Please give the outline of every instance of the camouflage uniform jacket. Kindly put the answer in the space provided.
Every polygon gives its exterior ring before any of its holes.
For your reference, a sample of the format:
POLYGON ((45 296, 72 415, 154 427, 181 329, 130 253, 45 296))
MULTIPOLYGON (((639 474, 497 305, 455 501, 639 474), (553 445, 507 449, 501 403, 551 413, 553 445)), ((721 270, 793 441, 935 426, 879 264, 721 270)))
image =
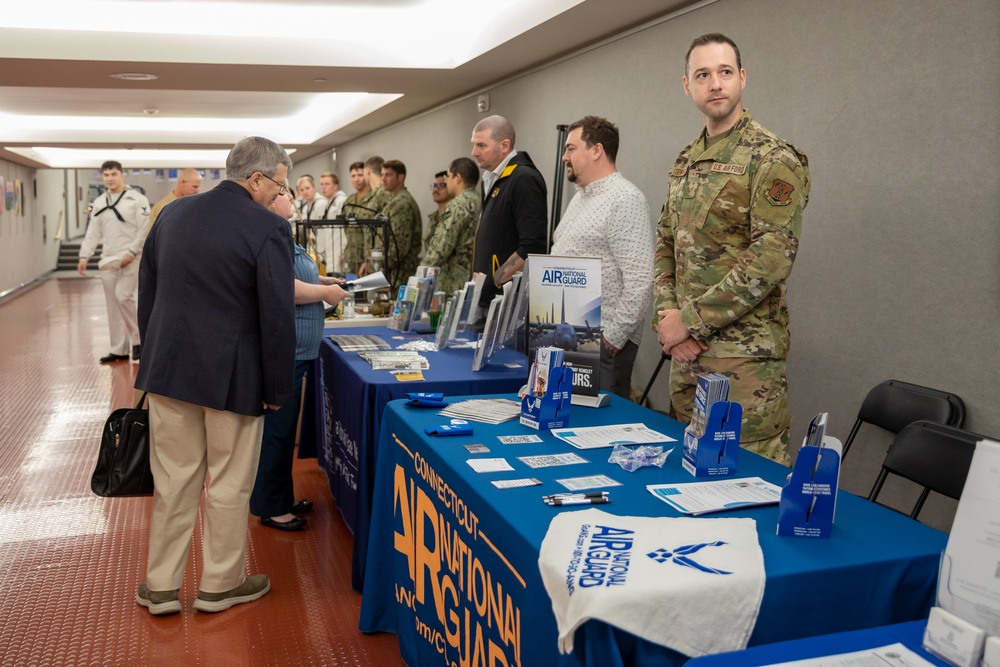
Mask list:
POLYGON ((386 258, 391 270, 395 287, 406 283, 408 278, 416 273, 421 248, 422 226, 421 215, 416 201, 407 188, 403 187, 391 196, 382 212, 390 219, 390 241, 386 258))
POLYGON ((439 266, 440 270, 437 289, 445 292, 449 295, 455 290, 460 289, 471 277, 472 250, 476 225, 479 215, 481 201, 475 188, 469 188, 464 190, 447 204, 441 216, 437 220, 432 219, 425 243, 425 253, 423 263, 430 266, 439 266))
POLYGON ((786 282, 796 255, 802 223, 802 212, 808 201, 810 182, 806 156, 754 121, 746 109, 728 137, 705 150, 705 133, 682 151, 670 173, 669 195, 658 225, 654 270, 654 331, 659 321, 658 310, 680 308, 683 322, 694 337, 710 346, 703 354, 713 357, 786 358, 789 346, 786 282))
MULTIPOLYGON (((372 190, 363 198, 359 199, 357 191, 349 196, 342 207, 342 214, 362 220, 372 220, 376 214, 367 209, 373 209, 380 213, 384 212, 389 199, 388 194, 383 188, 379 187, 372 190)), ((343 262, 345 270, 352 272, 356 272, 361 264, 365 262, 368 251, 372 246, 372 236, 370 228, 349 227, 346 231, 347 242, 343 255, 343 262)))

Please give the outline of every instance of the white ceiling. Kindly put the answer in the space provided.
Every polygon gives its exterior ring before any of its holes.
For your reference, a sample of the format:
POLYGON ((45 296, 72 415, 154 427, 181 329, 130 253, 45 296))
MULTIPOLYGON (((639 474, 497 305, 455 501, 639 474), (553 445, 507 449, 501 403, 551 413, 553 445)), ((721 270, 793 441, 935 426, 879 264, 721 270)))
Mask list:
POLYGON ((0 158, 33 167, 97 167, 103 159, 119 158, 131 167, 220 167, 231 144, 248 133, 267 136, 294 150, 297 162, 413 115, 484 88, 536 66, 695 3, 691 0, 301 0, 280 3, 260 0, 19 0, 0 11, 0 158), (157 77, 148 81, 124 81, 110 76, 117 73, 149 73, 157 77))

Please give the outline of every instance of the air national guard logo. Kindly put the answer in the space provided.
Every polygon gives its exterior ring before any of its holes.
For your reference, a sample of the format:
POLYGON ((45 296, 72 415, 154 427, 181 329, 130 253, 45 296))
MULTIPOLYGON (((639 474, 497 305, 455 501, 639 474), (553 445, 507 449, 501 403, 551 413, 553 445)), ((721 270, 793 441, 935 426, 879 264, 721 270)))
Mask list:
POLYGON ((716 542, 686 545, 669 550, 664 548, 660 548, 646 555, 659 563, 670 562, 710 574, 725 575, 732 574, 732 572, 706 566, 694 560, 691 555, 707 547, 718 547, 728 544, 723 541, 714 541, 716 542))
POLYGON ((771 187, 766 194, 767 199, 773 204, 778 206, 787 205, 790 200, 790 196, 794 190, 794 186, 780 179, 775 179, 771 187))

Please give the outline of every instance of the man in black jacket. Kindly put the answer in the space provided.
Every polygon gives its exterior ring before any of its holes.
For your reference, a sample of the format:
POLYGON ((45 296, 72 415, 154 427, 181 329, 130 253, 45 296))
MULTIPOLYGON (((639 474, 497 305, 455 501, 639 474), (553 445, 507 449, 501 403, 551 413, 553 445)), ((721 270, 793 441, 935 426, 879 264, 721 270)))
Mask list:
POLYGON ((505 117, 495 115, 484 119, 475 126, 472 136, 472 156, 483 171, 483 204, 474 247, 473 271, 485 273, 487 278, 481 294, 479 320, 484 319, 486 310, 501 286, 523 269, 527 254, 546 254, 546 231, 547 223, 545 182, 526 152, 519 152, 514 149, 515 133, 513 126, 505 117))

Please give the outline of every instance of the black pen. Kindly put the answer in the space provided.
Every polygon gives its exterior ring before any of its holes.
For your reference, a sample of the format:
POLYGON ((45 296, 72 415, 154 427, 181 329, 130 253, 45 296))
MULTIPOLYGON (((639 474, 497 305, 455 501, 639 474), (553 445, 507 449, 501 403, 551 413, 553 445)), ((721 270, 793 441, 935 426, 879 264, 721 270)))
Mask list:
POLYGON ((612 500, 608 497, 595 497, 591 498, 568 498, 562 499, 558 498, 544 501, 549 505, 554 506, 578 505, 587 504, 606 504, 612 500))
POLYGON ((551 494, 542 497, 546 499, 569 498, 598 498, 607 496, 609 492, 605 491, 599 492, 576 493, 574 492, 551 494))

